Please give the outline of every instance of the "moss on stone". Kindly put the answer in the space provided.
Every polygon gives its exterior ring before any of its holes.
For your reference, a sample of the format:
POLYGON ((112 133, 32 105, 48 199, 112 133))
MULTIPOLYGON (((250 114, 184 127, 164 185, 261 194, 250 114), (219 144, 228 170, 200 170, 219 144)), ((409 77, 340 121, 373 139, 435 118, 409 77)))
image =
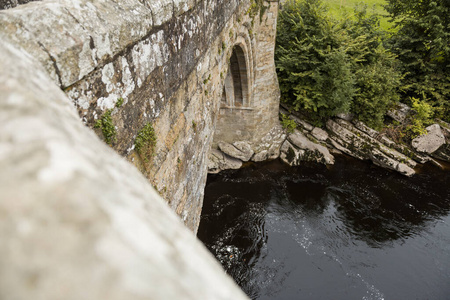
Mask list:
POLYGON ((211 74, 209 74, 209 76, 205 79, 204 79, 203 83, 206 84, 211 80, 211 74))
POLYGON ((93 128, 97 128, 101 129, 104 138, 106 143, 110 145, 112 145, 112 143, 116 141, 116 135, 117 133, 111 116, 112 110, 107 110, 95 124, 93 128))
POLYGON ((118 99, 115 105, 116 108, 120 108, 123 104, 124 103, 124 99, 122 97, 118 98, 118 99))

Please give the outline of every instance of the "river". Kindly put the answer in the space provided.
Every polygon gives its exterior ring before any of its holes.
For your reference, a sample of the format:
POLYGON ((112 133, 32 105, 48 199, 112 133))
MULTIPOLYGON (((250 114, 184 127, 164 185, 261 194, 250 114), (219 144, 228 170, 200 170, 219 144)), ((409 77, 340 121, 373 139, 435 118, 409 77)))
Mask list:
POLYGON ((289 167, 278 161, 249 165, 241 169, 209 176, 205 191, 204 205, 198 236, 251 299, 346 299, 450 299, 450 172, 441 171, 431 166, 424 167, 417 176, 408 178, 372 165, 339 155, 334 166, 327 167, 310 163, 300 167, 289 167))

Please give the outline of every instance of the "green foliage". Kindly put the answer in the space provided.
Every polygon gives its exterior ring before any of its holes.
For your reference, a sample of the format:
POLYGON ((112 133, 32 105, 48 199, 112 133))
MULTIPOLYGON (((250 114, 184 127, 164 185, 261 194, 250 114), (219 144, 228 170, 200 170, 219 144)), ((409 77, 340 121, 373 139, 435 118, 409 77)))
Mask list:
POLYGON ((123 104, 124 103, 124 99, 122 97, 118 98, 118 99, 115 105, 116 108, 120 108, 123 104))
POLYGON ((372 64, 363 65, 358 69, 356 74, 357 80, 356 85, 359 91, 354 97, 351 110, 359 120, 371 127, 379 130, 383 125, 385 115, 388 109, 392 107, 399 99, 397 89, 401 83, 401 76, 397 69, 397 65, 391 54, 387 53, 384 49, 380 49, 379 56, 372 64))
POLYGON ((294 131, 297 127, 297 125, 294 120, 290 119, 287 115, 283 114, 281 114, 281 126, 282 124, 283 129, 285 129, 287 133, 293 133, 294 131))
POLYGON ((346 53, 339 49, 339 39, 330 20, 326 16, 326 8, 321 1, 312 0, 298 1, 290 0, 285 3, 279 16, 276 55, 277 68, 283 101, 293 105, 295 110, 304 110, 318 120, 324 120, 337 112, 342 112, 349 109, 349 97, 353 96, 354 89, 347 90, 353 85, 354 79, 350 71, 350 63, 346 53))
POLYGON ((406 128, 407 133, 410 138, 414 138, 419 135, 426 133, 425 127, 433 123, 433 119, 432 118, 434 113, 431 105, 424 101, 419 101, 421 100, 412 97, 412 108, 415 114, 411 117, 410 124, 406 128))
POLYGON ((154 154, 154 149, 156 145, 157 138, 153 127, 151 123, 148 123, 139 131, 135 140, 135 150, 147 163, 149 158, 151 158, 154 154))
POLYGON ((406 75, 403 83, 404 89, 403 99, 413 97, 425 100, 434 107, 437 117, 450 122, 450 0, 425 0, 421 1, 401 0, 388 0, 386 8, 395 22, 398 30, 390 39, 390 46, 393 52, 397 54, 402 63, 403 69, 406 75))
POLYGON ((111 117, 112 110, 107 110, 97 122, 95 123, 94 128, 100 128, 101 130, 106 143, 110 145, 116 140, 116 130, 112 120, 112 115, 111 117))
POLYGON ((348 18, 338 21, 331 19, 327 13, 327 8, 321 0, 288 0, 279 15, 276 51, 275 55, 282 99, 296 110, 301 110, 314 124, 320 124, 337 114, 351 111, 357 113, 361 120, 368 121, 369 126, 379 127, 390 104, 398 99, 397 91, 401 76, 397 68, 394 57, 384 49, 381 41, 385 34, 379 27, 379 21, 376 16, 367 14, 365 6, 356 11, 353 18, 348 18))

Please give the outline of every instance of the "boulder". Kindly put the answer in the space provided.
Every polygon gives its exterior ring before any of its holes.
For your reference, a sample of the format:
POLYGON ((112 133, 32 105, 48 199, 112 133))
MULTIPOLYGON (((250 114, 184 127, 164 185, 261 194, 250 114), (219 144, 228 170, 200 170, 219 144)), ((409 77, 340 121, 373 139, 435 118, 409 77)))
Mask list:
POLYGON ((280 157, 286 162, 291 165, 298 165, 302 161, 309 161, 327 164, 334 164, 334 157, 330 153, 327 148, 319 144, 317 144, 309 140, 304 134, 297 130, 295 130, 294 133, 289 135, 288 139, 289 140, 282 144, 280 157))
POLYGON ((269 156, 268 154, 268 150, 264 150, 256 154, 252 157, 252 161, 257 162, 261 162, 267 160, 269 156))
POLYGON ((328 138, 328 133, 322 129, 320 128, 316 127, 311 131, 311 135, 319 141, 326 141, 328 138))
POLYGON ((218 145, 219 149, 226 154, 234 158, 236 158, 242 161, 248 161, 252 156, 254 152, 248 144, 246 145, 245 146, 246 142, 235 142, 233 145, 225 142, 219 142, 218 145), (238 147, 234 146, 238 144, 238 147))
POLYGON ((280 152, 281 144, 274 144, 270 146, 268 150, 268 159, 275 159, 279 157, 280 156, 280 152))
POLYGON ((276 125, 263 137, 259 143, 256 143, 255 152, 256 154, 250 160, 257 162, 274 159, 278 158, 280 154, 280 148, 282 144, 286 138, 286 134, 284 130, 281 125, 276 125))
POLYGON ((450 162, 450 144, 446 143, 447 144, 442 145, 439 149, 432 153, 432 156, 437 159, 445 161, 450 162))
POLYGON ((411 112, 411 108, 405 104, 401 103, 398 103, 396 107, 388 111, 387 114, 390 117, 394 120, 400 123, 403 123, 409 115, 411 112))
POLYGON ((305 151, 303 150, 299 150, 294 146, 287 140, 286 140, 281 147, 280 152, 280 157, 283 161, 291 166, 296 166, 300 165, 301 159, 300 159, 303 155, 305 151))
POLYGON ((307 122, 293 115, 291 115, 290 118, 296 122, 296 124, 300 126, 307 131, 312 131, 314 128, 314 126, 313 126, 307 122))
POLYGON ((244 141, 237 141, 239 142, 234 142, 233 145, 235 147, 242 153, 242 158, 240 158, 241 160, 246 161, 251 160, 249 159, 253 156, 254 152, 251 147, 250 144, 244 141))
MULTIPOLYGON (((404 175, 409 176, 415 173, 413 169, 416 165, 416 162, 398 151, 387 146, 383 143, 374 138, 375 137, 379 138, 381 136, 376 132, 369 128, 361 122, 357 122, 357 126, 361 129, 357 128, 349 122, 341 119, 334 120, 329 120, 326 125, 330 136, 329 141, 335 148, 349 155, 362 160, 370 160, 375 164, 382 167, 396 171, 404 175)), ((387 144, 390 144, 388 140, 387 144)))
POLYGON ((368 144, 362 137, 361 139, 361 134, 355 134, 350 130, 348 128, 353 126, 349 122, 337 119, 336 121, 329 119, 326 124, 326 128, 328 129, 331 143, 334 147, 342 152, 358 159, 365 160, 370 159, 367 151, 370 146, 368 144), (345 125, 347 122, 347 126, 345 125))
POLYGON ((377 138, 377 137, 379 134, 379 132, 369 127, 362 122, 358 120, 353 120, 353 122, 352 122, 357 129, 363 132, 373 138, 377 138))
POLYGON ((396 171, 403 175, 410 176, 414 175, 415 173, 414 169, 404 163, 387 156, 387 155, 379 150, 375 149, 373 149, 370 153, 370 157, 372 161, 374 164, 384 168, 396 171))
POLYGON ((343 120, 348 121, 352 121, 354 118, 355 117, 354 114, 350 113, 339 113, 341 114, 337 114, 336 117, 343 120))
POLYGON ((208 155, 208 173, 214 174, 218 173, 223 170, 230 169, 238 169, 243 166, 242 165, 242 161, 238 159, 229 156, 217 149, 211 149, 208 155))
POLYGON ((412 140, 412 146, 416 151, 429 154, 433 153, 446 143, 445 137, 442 131, 440 126, 437 124, 433 124, 433 125, 426 127, 427 133, 419 136, 412 140))

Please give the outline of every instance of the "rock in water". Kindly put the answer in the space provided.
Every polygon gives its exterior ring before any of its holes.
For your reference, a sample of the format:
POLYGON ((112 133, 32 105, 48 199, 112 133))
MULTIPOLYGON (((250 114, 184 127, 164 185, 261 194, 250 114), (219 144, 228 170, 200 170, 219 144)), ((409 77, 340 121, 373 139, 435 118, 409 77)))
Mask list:
POLYGON ((242 153, 242 158, 238 158, 241 159, 243 161, 248 161, 253 156, 254 152, 251 147, 249 143, 244 141, 237 141, 239 142, 234 142, 233 145, 235 147, 242 153))
POLYGON ((334 164, 334 156, 330 154, 327 148, 319 144, 317 144, 309 140, 304 134, 297 130, 295 130, 293 134, 290 134, 287 142, 286 140, 281 149, 281 159, 290 165, 299 165, 301 161, 309 161, 322 163, 327 164, 334 164))
POLYGON ((254 152, 253 151, 248 143, 244 142, 235 142, 233 145, 225 142, 219 142, 218 145, 219 149, 226 154, 232 157, 239 159, 243 161, 248 161, 252 156, 254 152))
POLYGON ((238 159, 229 156, 217 149, 211 149, 211 150, 208 155, 208 173, 212 173, 213 174, 218 173, 223 170, 230 169, 239 169, 242 165, 242 161, 238 159))

